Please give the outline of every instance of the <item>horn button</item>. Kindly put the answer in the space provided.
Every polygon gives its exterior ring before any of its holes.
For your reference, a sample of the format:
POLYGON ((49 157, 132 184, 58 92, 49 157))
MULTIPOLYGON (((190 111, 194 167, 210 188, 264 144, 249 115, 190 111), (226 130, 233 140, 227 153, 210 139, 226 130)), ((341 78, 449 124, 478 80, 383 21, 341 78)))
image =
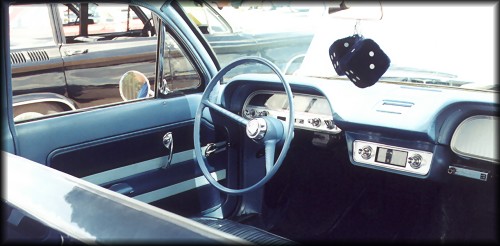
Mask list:
POLYGON ((246 133, 249 138, 253 139, 258 140, 262 139, 265 135, 267 130, 267 125, 266 121, 262 118, 254 118, 247 123, 246 129, 246 133))

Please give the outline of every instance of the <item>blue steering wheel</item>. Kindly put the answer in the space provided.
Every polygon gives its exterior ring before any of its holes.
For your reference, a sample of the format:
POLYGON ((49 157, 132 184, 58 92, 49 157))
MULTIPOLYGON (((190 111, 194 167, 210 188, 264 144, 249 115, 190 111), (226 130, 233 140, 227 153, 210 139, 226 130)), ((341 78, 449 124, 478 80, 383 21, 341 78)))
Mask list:
POLYGON ((223 192, 231 194, 239 194, 251 191, 261 187, 273 177, 281 165, 288 151, 294 132, 294 114, 293 95, 289 83, 285 80, 283 75, 275 65, 266 59, 259 57, 245 57, 234 61, 219 71, 207 86, 202 96, 200 104, 195 115, 194 128, 194 144, 195 156, 198 164, 204 175, 211 185, 223 192), (249 138, 256 142, 265 146, 265 153, 266 175, 256 183, 248 187, 237 189, 227 188, 216 181, 210 174, 206 166, 206 159, 202 152, 200 141, 200 129, 202 114, 205 107, 207 107, 218 112, 241 125, 246 127, 246 133, 249 138), (259 63, 268 67, 278 76, 284 87, 286 92, 289 104, 289 111, 288 124, 275 118, 268 116, 260 117, 248 120, 214 103, 209 101, 209 96, 214 87, 226 73, 235 67, 247 63, 259 63), (274 161, 276 144, 284 143, 282 149, 275 163, 274 161))

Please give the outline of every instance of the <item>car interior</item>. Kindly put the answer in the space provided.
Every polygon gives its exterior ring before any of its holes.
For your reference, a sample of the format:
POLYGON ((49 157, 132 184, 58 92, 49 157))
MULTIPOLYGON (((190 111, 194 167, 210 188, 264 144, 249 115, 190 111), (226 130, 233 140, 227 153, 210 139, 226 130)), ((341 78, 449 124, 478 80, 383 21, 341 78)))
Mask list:
MULTIPOLYGON (((498 242, 498 92, 379 81, 392 60, 373 39, 352 35, 334 41, 323 53, 328 53, 330 70, 343 77, 330 79, 283 74, 279 67, 262 57, 239 57, 229 64, 220 65, 196 24, 189 20, 178 1, 166 1, 170 4, 133 2, 138 5, 129 9, 150 8, 159 18, 147 28, 158 31, 158 43, 164 42, 165 34, 170 34, 187 55, 199 75, 200 87, 183 91, 164 89, 170 85, 163 78, 164 61, 172 56, 156 55, 154 83, 151 87, 147 77, 138 71, 123 74, 119 87, 123 102, 83 109, 15 123, 12 119, 12 95, 2 91, 2 150, 32 161, 61 173, 77 178, 86 187, 100 187, 120 195, 103 195, 122 201, 134 200, 147 210, 161 209, 256 244, 295 244, 324 242, 363 243, 383 242, 482 243, 498 242), (270 70, 267 74, 243 72, 228 78, 229 71, 248 64, 257 64, 270 70), (140 77, 139 81, 127 82, 123 79, 129 74, 140 77)), ((81 239, 73 238, 60 228, 52 228, 31 213, 29 209, 2 196, 5 231, 4 242, 41 242, 80 243, 81 239)), ((104 223, 107 209, 91 211, 96 201, 88 198, 84 206, 78 199, 82 194, 66 201, 74 207, 72 222, 100 239, 99 230, 78 221, 77 207, 104 223)), ((2 67, 3 91, 10 91, 10 64, 2 67)), ((41 194, 51 194, 48 187, 39 187, 41 194)), ((15 188, 8 188, 7 194, 15 193, 15 188)), ((2 39, 8 38, 8 33, 2 32, 2 39)), ((146 22, 148 16, 138 16, 146 22)), ((148 219, 136 222, 148 224, 148 219)), ((155 231, 148 225, 144 230, 155 231)), ((125 35, 143 35, 133 32, 125 35)), ((164 52, 162 45, 156 51, 164 52)), ((146 242, 153 238, 140 238, 146 242)))

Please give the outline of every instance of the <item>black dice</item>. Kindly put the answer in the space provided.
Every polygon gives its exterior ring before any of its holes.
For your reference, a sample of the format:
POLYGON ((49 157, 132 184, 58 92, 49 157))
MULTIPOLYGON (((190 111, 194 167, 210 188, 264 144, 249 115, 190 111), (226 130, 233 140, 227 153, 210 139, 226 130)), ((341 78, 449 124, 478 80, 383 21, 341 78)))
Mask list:
POLYGON ((330 46, 329 51, 331 61, 334 68, 338 75, 344 75, 344 71, 340 65, 340 61, 346 54, 352 50, 352 48, 358 41, 363 39, 363 37, 358 35, 355 35, 337 40, 330 46))
POLYGON ((361 88, 369 87, 377 82, 390 66, 390 59, 383 51, 376 42, 371 39, 366 39, 358 35, 354 35, 349 37, 337 40, 330 47, 330 57, 335 70, 338 75, 345 75, 357 86, 361 88))

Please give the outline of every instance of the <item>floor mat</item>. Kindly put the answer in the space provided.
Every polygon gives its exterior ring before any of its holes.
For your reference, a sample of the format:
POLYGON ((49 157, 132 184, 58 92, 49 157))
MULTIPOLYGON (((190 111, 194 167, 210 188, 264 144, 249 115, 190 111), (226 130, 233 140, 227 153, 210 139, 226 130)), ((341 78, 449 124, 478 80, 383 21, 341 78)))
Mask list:
POLYGON ((337 224, 333 226, 326 238, 329 240, 340 241, 387 241, 402 240, 398 237, 401 232, 414 228, 413 226, 418 218, 419 205, 414 199, 408 198, 404 198, 390 194, 369 190, 364 193, 354 206, 352 206, 346 214, 337 224))
POLYGON ((349 159, 343 146, 339 146, 339 151, 345 151, 340 154, 336 155, 330 151, 319 149, 296 150, 291 153, 310 153, 310 155, 290 155, 286 160, 287 162, 266 188, 265 199, 266 203, 263 212, 264 224, 272 232, 299 242, 322 241, 330 229, 342 215, 347 208, 358 198, 360 193, 364 188, 363 182, 352 182, 358 180, 360 176, 351 171, 352 166, 345 165, 349 159))

